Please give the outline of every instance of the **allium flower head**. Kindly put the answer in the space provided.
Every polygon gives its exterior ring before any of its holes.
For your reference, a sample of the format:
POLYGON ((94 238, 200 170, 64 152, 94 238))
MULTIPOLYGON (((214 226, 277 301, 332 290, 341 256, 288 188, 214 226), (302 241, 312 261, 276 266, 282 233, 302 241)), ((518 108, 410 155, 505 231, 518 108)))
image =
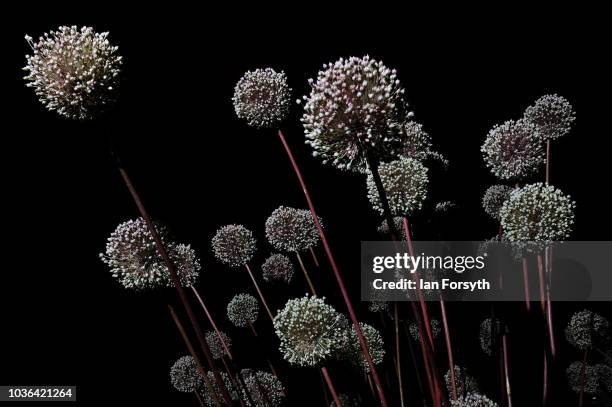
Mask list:
POLYGON ((446 167, 449 163, 447 159, 441 154, 433 149, 430 135, 424 130, 422 125, 412 120, 408 120, 403 123, 403 126, 402 130, 404 135, 403 146, 401 155, 408 158, 412 158, 420 161, 424 161, 430 158, 438 160, 446 167))
POLYGON ((574 392, 579 393, 582 386, 584 386, 584 392, 588 394, 596 394, 600 389, 604 389, 608 391, 612 390, 609 380, 610 370, 608 366, 601 364, 584 366, 584 382, 583 379, 583 365, 582 361, 575 361, 566 369, 566 373, 569 385, 574 392))
MULTIPOLYGON (((370 371, 369 365, 362 352, 358 336, 354 326, 350 325, 349 330, 349 341, 348 345, 341 353, 341 358, 348 361, 360 368, 366 373, 370 371)), ((375 365, 382 363, 385 355, 384 342, 378 330, 368 324, 360 323, 360 326, 368 347, 372 360, 375 365)))
MULTIPOLYGON (((253 401, 255 406, 260 407, 276 407, 283 404, 285 397, 285 390, 283 385, 277 377, 269 373, 261 371, 255 371, 248 369, 242 369, 241 375, 251 400, 253 401)), ((244 400, 248 400, 245 394, 244 400)), ((252 405, 249 401, 247 405, 252 405)), ((243 388, 243 394, 245 391, 243 388)))
MULTIPOLYGON (((441 327, 440 322, 436 319, 431 319, 430 322, 430 326, 432 335, 434 339, 438 337, 441 332, 441 327)), ((414 323, 410 323, 409 328, 410 333, 414 340, 418 342, 420 337, 419 330, 417 324, 413 322, 414 323)))
POLYGON ((256 250, 256 242, 251 231, 241 225, 232 224, 221 227, 213 238, 212 243, 213 252, 219 261, 232 267, 236 267, 243 266, 251 260, 256 250))
POLYGON ((584 310, 573 314, 565 330, 566 338, 570 344, 581 350, 586 350, 604 345, 609 341, 609 330, 610 326, 608 320, 602 316, 589 310, 584 310))
POLYGON ((66 118, 84 120, 91 119, 104 110, 114 101, 119 83, 119 76, 122 60, 117 51, 117 47, 110 44, 107 38, 109 32, 97 33, 90 27, 62 26, 57 30, 46 33, 35 42, 30 36, 25 36, 34 53, 26 56, 27 62, 23 69, 28 72, 24 78, 27 82, 27 86, 33 88, 40 101, 50 111, 55 111, 66 118))
MULTIPOLYGON (((213 359, 219 359, 225 355, 226 353, 225 349, 221 340, 215 331, 208 331, 205 336, 206 341, 212 355, 213 359)), ((220 330, 220 334, 225 344, 228 348, 231 348, 231 341, 230 337, 226 334, 220 330)))
POLYGON ((263 272, 263 277, 265 281, 281 281, 288 284, 291 282, 294 274, 294 267, 290 260, 287 256, 280 254, 273 254, 265 260, 261 267, 263 272))
MULTIPOLYGON (((404 216, 420 209, 427 194, 428 179, 427 174, 427 168, 422 165, 419 161, 409 158, 403 158, 387 163, 381 163, 379 167, 379 174, 388 199, 391 212, 395 216, 404 216)), ((368 173, 367 184, 368 196, 373 208, 383 215, 384 213, 380 198, 372 174, 368 173)))
POLYGON ((235 111, 238 117, 247 121, 248 125, 258 128, 271 128, 279 125, 285 118, 289 111, 291 96, 291 90, 287 83, 287 79, 284 72, 277 72, 270 68, 266 68, 246 72, 236 85, 234 90, 233 101, 235 111))
POLYGON ((499 213, 505 201, 509 198, 512 188, 508 186, 504 185, 493 185, 486 190, 483 196, 482 201, 482 205, 486 213, 490 216, 495 219, 500 219, 500 215, 499 213))
POLYGON ((494 175, 503 180, 512 180, 522 178, 532 174, 544 160, 541 137, 534 125, 524 120, 510 120, 494 127, 488 134, 481 148, 486 164, 494 175))
MULTIPOLYGON (((100 255, 101 260, 108 265, 113 276, 126 288, 141 290, 163 286, 172 286, 170 275, 164 261, 158 253, 157 248, 145 222, 141 217, 120 224, 111 234, 107 241, 105 252, 100 255)), ((200 268, 200 263, 193 249, 188 245, 177 244, 169 242, 166 229, 162 226, 156 225, 157 230, 181 281, 181 285, 188 286, 194 284, 197 279, 200 268)))
POLYGON ((170 370, 170 375, 171 383, 175 389, 181 392, 185 392, 187 393, 192 392, 199 388, 202 382, 202 377, 197 368, 196 363, 191 356, 183 356, 174 363, 170 370))
POLYGON ((546 95, 541 97, 532 105, 527 108, 524 113, 524 118, 537 127, 538 131, 545 140, 552 140, 568 134, 575 119, 575 113, 570 103, 563 97, 556 94, 546 95))
POLYGON ((569 237, 574 220, 574 212, 575 204, 568 195, 563 194, 560 190, 552 186, 541 183, 534 183, 513 191, 500 210, 501 223, 506 237, 510 242, 549 242, 561 240, 569 237))
POLYGON ((451 407, 498 407, 498 404, 487 397, 481 394, 477 393, 468 393, 470 394, 460 396, 457 400, 451 400, 451 407))
POLYGON ((276 333, 280 339, 280 350, 284 357, 289 363, 301 366, 317 366, 333 356, 347 345, 348 337, 347 322, 346 318, 329 305, 325 304, 324 299, 306 296, 302 298, 289 300, 284 307, 274 319, 274 326, 276 333))
MULTIPOLYGON (((492 352, 492 342, 493 338, 492 327, 492 318, 488 318, 483 320, 480 326, 480 345, 483 352, 490 356, 491 356, 492 352)), ((499 333, 502 327, 500 321, 496 319, 496 331, 499 333)))
POLYGON ((257 319, 259 311, 259 306, 256 298, 251 295, 242 293, 244 294, 236 294, 227 306, 227 315, 229 320, 237 327, 246 327, 255 322, 257 319))
POLYGON ((319 240, 319 235, 311 213, 311 211, 282 206, 275 209, 266 221, 265 225, 266 235, 271 245, 278 250, 293 252, 297 252, 307 250, 317 244, 319 240))
POLYGON ((304 114, 301 120, 304 126, 307 142, 314 150, 313 154, 320 157, 324 163, 329 163, 341 169, 356 169, 362 171, 366 168, 366 152, 384 160, 395 157, 402 152, 404 136, 402 125, 409 115, 403 99, 404 90, 400 85, 396 71, 388 68, 381 62, 366 57, 360 58, 356 57, 342 58, 334 63, 325 64, 315 80, 309 80, 311 87, 310 95, 304 97, 304 114))
MULTIPOLYGON (((393 219, 393 223, 396 231, 401 239, 402 240, 406 240, 405 229, 402 216, 394 216, 393 219)), ((377 228, 378 233, 384 236, 390 235, 390 232, 387 221, 386 219, 383 219, 380 224, 377 228)))
MULTIPOLYGON (((479 391, 479 387, 478 383, 474 377, 469 374, 468 370, 462 367, 455 365, 454 370, 455 381, 456 387, 456 394, 459 396, 464 396, 470 393, 476 393, 479 391)), ((452 383, 450 370, 448 370, 444 377, 446 385, 449 395, 453 393, 452 383)))

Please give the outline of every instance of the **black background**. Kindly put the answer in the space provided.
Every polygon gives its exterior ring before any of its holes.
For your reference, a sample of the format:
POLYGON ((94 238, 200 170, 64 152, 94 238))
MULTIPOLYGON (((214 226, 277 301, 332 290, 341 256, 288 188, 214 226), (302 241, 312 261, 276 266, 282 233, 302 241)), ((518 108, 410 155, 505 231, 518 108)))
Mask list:
MULTIPOLYGON (((478 240, 494 236, 498 227, 479 207, 482 194, 495 180, 485 167, 478 150, 488 130, 496 123, 521 116, 523 109, 543 94, 557 92, 574 104, 578 119, 571 134, 553 144, 551 180, 577 201, 575 240, 609 240, 609 110, 609 39, 598 21, 580 16, 565 19, 553 14, 509 16, 502 12, 474 21, 451 17, 423 20, 419 14, 383 8, 359 17, 322 17, 320 11, 305 10, 284 16, 196 14, 187 9, 132 13, 119 21, 96 12, 42 14, 38 19, 16 18, 4 38, 3 69, 5 126, 2 154, 4 220, 3 277, 0 287, 1 333, 0 384, 77 384, 80 405, 149 405, 163 401, 179 405, 196 405, 191 396, 175 392, 169 384, 168 367, 185 352, 166 309, 166 303, 179 305, 174 290, 140 293, 127 292, 114 280, 97 257, 116 224, 137 216, 137 211, 110 158, 106 136, 112 134, 150 213, 168 226, 179 241, 192 244, 202 258, 203 272, 199 287, 222 328, 231 335, 239 365, 265 368, 264 360, 249 331, 233 328, 224 315, 224 307, 235 292, 252 291, 244 270, 230 270, 214 261, 208 242, 220 225, 240 222, 255 232, 258 242, 255 270, 271 251, 263 231, 264 220, 278 205, 306 206, 276 133, 251 129, 235 117, 231 101, 233 87, 245 70, 269 66, 286 72, 296 99, 307 92, 306 79, 314 77, 322 64, 344 56, 368 54, 397 69, 416 119, 431 133, 435 146, 452 162, 447 172, 432 167, 428 206, 413 219, 414 239, 478 240), (120 100, 112 112, 96 123, 75 123, 46 112, 20 78, 29 48, 23 38, 26 33, 35 37, 62 24, 92 25, 97 31, 108 31, 124 58, 120 100), (459 207, 448 215, 434 215, 431 207, 441 200, 453 200, 459 207)), ((320 215, 328 226, 329 238, 354 301, 358 304, 359 241, 378 238, 375 229, 380 220, 368 205, 363 178, 323 166, 309 154, 299 122, 300 108, 296 105, 283 129, 304 173, 320 215)), ((541 397, 542 337, 536 316, 526 317, 521 304, 506 304, 503 308, 510 325, 510 355, 515 405, 539 405, 541 397)), ((449 313, 456 363, 469 366, 480 380, 484 392, 497 399, 496 367, 478 348, 478 325, 491 311, 486 305, 451 304, 449 313)), ((315 369, 288 369, 275 350, 277 342, 263 313, 257 325, 263 337, 260 346, 271 353, 289 387, 289 405, 322 405, 321 386, 315 369)), ((563 371, 579 354, 563 342, 562 330, 570 313, 584 308, 582 304, 555 304, 555 319, 561 358, 552 373, 552 405, 574 405, 577 397, 567 389, 563 371)), ((321 270, 311 270, 321 291, 338 310, 346 311, 322 251, 318 248, 321 270)), ((335 363, 330 370, 341 392, 368 391, 360 376, 335 363)), ((290 288, 264 286, 274 309, 281 307, 288 298, 303 295, 305 287, 299 274, 290 288)), ((405 359, 407 398, 414 403, 419 398, 410 361, 405 359)), ((359 304, 359 318, 380 327, 380 320, 359 304)), ((608 303, 589 306, 611 317, 608 303)), ((394 378, 389 356, 381 370, 394 378)), ((389 388, 390 405, 397 405, 397 395, 389 388)), ((446 366, 441 337, 439 363, 446 366)), ((430 304, 434 317, 439 313, 435 304, 430 304)), ((401 312, 409 319, 407 303, 401 312)))

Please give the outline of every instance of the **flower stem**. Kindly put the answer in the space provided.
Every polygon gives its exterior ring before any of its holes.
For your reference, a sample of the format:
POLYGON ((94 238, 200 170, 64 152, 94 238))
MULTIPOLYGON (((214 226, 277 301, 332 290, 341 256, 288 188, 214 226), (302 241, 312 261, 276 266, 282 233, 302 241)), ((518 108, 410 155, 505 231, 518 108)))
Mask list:
POLYGON ((230 360, 233 360, 233 356, 229 348, 226 343, 224 338, 211 315, 199 293, 194 286, 191 286, 193 292, 202 307, 207 318, 211 324, 214 330, 224 349, 226 354, 230 360))
POLYGON ((336 390, 331 379, 328 371, 326 367, 321 367, 321 371, 329 389, 335 404, 335 406, 339 407, 343 406, 340 400, 336 390))
POLYGON ((308 272, 305 266, 299 253, 300 252, 295 252, 298 261, 301 269, 303 273, 309 287, 312 295, 316 296, 317 294, 308 272))
POLYGON ((448 357, 452 390, 451 394, 453 400, 457 400, 457 391, 454 364, 452 348, 450 333, 449 331, 445 303, 440 293, 440 305, 444 331, 447 349, 447 353, 448 357))
POLYGON ((187 335, 182 324, 179 319, 173 307, 168 305, 169 310, 172 318, 175 323, 180 334, 190 354, 194 360, 197 368, 200 374, 217 407, 221 407, 221 403, 216 392, 213 387, 205 370, 202 364, 200 359, 195 351, 192 344, 187 335))
POLYGON ((320 267, 320 265, 317 257, 313 247, 311 246, 309 249, 311 256, 316 267, 320 267))
POLYGON ((197 390, 194 390, 193 392, 195 395, 198 401, 200 406, 202 407, 206 407, 204 402, 200 395, 199 394, 197 390))
POLYGON ((547 140, 546 145, 546 156, 545 177, 545 183, 549 185, 550 179, 550 168, 551 144, 550 140, 547 140))
POLYGON ((400 406, 404 407, 404 398, 402 378, 401 368, 400 353, 399 327, 399 322, 398 307, 397 302, 394 302, 394 320, 395 330, 396 352, 396 358, 397 370, 398 382, 400 398, 400 406))
POLYGON ((245 262, 245 267, 249 275, 261 301, 271 321, 275 320, 274 319, 272 312, 271 312, 266 300, 265 299, 263 294, 249 266, 245 262))
POLYGON ((529 313, 530 310, 530 300, 529 283, 528 268, 528 264, 527 260, 524 256, 522 259, 522 264, 523 278, 524 284, 525 302, 526 308, 529 313))
POLYGON ((502 337, 503 359, 504 363, 504 367, 505 383, 508 407, 512 407, 511 389, 510 382, 509 370, 508 357, 508 353, 507 336, 505 332, 502 337))
POLYGON ((300 184, 320 237, 327 257, 332 268, 345 303, 348 309, 349 315, 359 339, 360 345, 373 377, 382 407, 387 407, 387 404, 382 385, 378 374, 369 352, 368 347, 357 319, 342 277, 337 266, 329 245, 324 231, 321 226, 320 222, 309 193, 300 170, 289 146, 281 130, 279 130, 278 134, 300 184))
POLYGON ((584 350, 583 358, 582 362, 580 378, 579 402, 579 407, 582 407, 583 403, 584 396, 584 392, 586 377, 586 367, 588 355, 588 350, 584 350))
POLYGON ((190 320, 201 348, 213 373, 215 379, 220 389, 225 402, 229 407, 234 405, 227 389, 215 365, 199 324, 176 270, 156 229, 125 169, 117 162, 119 171, 140 213, 145 222, 150 233, 155 243, 156 249, 166 265, 172 281, 177 291, 190 320))

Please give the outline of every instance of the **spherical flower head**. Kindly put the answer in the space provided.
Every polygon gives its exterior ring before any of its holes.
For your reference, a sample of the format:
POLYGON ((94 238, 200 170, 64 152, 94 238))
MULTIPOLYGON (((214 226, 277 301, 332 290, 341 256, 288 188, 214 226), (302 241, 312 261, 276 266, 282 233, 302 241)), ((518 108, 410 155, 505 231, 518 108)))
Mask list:
MULTIPOLYGON (((481 348, 483 352, 490 356, 492 355, 492 341, 493 337, 492 332, 492 318, 488 318, 483 320, 480 326, 480 335, 479 339, 481 348)), ((498 333, 501 332, 501 322, 496 318, 496 330, 498 333)))
POLYGON ((499 220, 501 215, 499 213, 504 203, 509 197, 512 191, 511 187, 504 185, 493 185, 488 188, 485 192, 482 199, 482 205, 486 213, 493 218, 499 220))
POLYGON ((403 130, 405 134, 404 147, 402 153, 403 156, 421 161, 426 160, 430 156, 432 149, 431 137, 423 128, 422 124, 408 119, 403 125, 403 130))
POLYGON ((362 172, 366 167, 366 154, 371 154, 380 160, 386 160, 398 155, 404 147, 404 136, 402 125, 409 115, 403 98, 404 90, 400 85, 396 71, 388 68, 382 62, 366 57, 360 58, 356 57, 342 58, 334 63, 325 64, 315 80, 309 80, 311 87, 310 95, 304 97, 304 113, 301 120, 304 126, 307 143, 312 146, 314 155, 320 157, 324 163, 329 163, 341 169, 353 169, 362 172))
POLYGON ((536 126, 542 137, 546 140, 553 140, 568 134, 575 119, 575 113, 571 104, 563 97, 556 94, 546 95, 541 97, 532 105, 527 108, 524 113, 524 119, 536 126))
POLYGON ((451 400, 451 407, 498 407, 498 404, 487 397, 481 394, 477 393, 468 393, 470 394, 460 396, 457 400, 451 400))
POLYGON ((600 386, 602 382, 600 374, 602 372, 601 367, 604 365, 588 365, 584 366, 584 377, 583 374, 583 365, 582 361, 575 361, 566 369, 566 373, 569 385, 574 392, 579 393, 582 386, 585 393, 590 394, 595 394, 600 390, 600 386))
MULTIPOLYGON (((434 339, 438 337, 441 332, 441 326, 439 321, 435 319, 431 319, 430 322, 430 327, 432 335, 434 339)), ((418 342, 420 339, 420 334, 419 329, 416 323, 412 323, 409 325, 409 329, 410 333, 414 340, 418 342)))
MULTIPOLYGON (((238 393, 232 382, 232 381, 227 373, 220 371, 219 374, 225 386, 228 391, 230 397, 233 401, 237 401, 239 397, 238 393)), ((216 406, 215 400, 213 396, 210 392, 207 386, 203 384, 200 387, 200 393, 206 406, 211 407, 216 406)), ((218 382, 217 381, 213 372, 207 372, 207 376, 218 399, 223 401, 223 396, 218 382)))
POLYGON ((242 293, 244 294, 238 294, 227 304, 227 317, 236 327, 246 327, 254 323, 257 319, 259 311, 259 306, 256 298, 251 295, 242 293))
POLYGON ((248 369, 242 369, 241 374, 246 389, 243 388, 243 400, 248 400, 245 393, 247 392, 255 406, 276 407, 282 405, 285 399, 285 389, 282 383, 275 375, 261 371, 255 371, 248 369))
POLYGON ((199 388, 202 382, 202 377, 197 368, 196 363, 191 356, 183 356, 176 361, 172 366, 170 370, 170 378, 172 386, 178 391, 188 393, 192 392, 199 388))
MULTIPOLYGON (((370 369, 361 349, 360 342, 355 328, 351 325, 349 328, 349 341, 348 346, 344 349, 340 355, 341 358, 360 368, 366 373, 370 372, 370 369)), ((368 347, 372 361, 376 365, 382 363, 385 355, 384 342, 378 330, 368 324, 360 323, 360 327, 368 347)))
POLYGON ((444 213, 449 211, 456 207, 455 203, 451 201, 444 201, 436 203, 434 209, 437 213, 438 212, 444 213))
POLYGON ((563 240, 569 237, 574 221, 574 212, 575 204, 569 196, 552 186, 541 183, 535 183, 514 190, 503 205, 500 211, 501 222, 506 238, 512 242, 540 242, 544 243, 563 240))
POLYGON ((251 231, 241 225, 232 224, 221 227, 213 238, 212 243, 213 252, 219 261, 232 267, 239 267, 248 263, 252 258, 256 249, 256 242, 251 231))
POLYGON ((268 282, 275 281, 281 281, 287 284, 291 283, 294 273, 294 267, 290 260, 287 256, 280 254, 273 254, 265 260, 261 267, 263 272, 263 279, 268 282))
POLYGON ((287 362, 300 366, 317 366, 329 359, 346 346, 348 342, 347 319, 328 304, 321 298, 307 296, 302 298, 289 300, 283 308, 274 319, 274 327, 277 335, 280 339, 280 350, 287 362))
POLYGON ((488 134, 481 148, 486 164, 494 175, 503 180, 516 180, 530 175, 536 171, 544 159, 541 136, 534 125, 524 120, 510 120, 494 127, 488 134))
MULTIPOLYGON (((412 213, 421 208, 423 201, 427 195, 428 178, 427 173, 427 168, 417 160, 403 157, 399 159, 388 163, 381 163, 378 170, 389 204, 393 216, 404 216, 412 213)), ((380 199, 372 174, 368 173, 367 184, 368 197, 373 208, 383 215, 385 214, 380 199)))
POLYGON ((297 252, 307 250, 317 244, 319 240, 319 235, 310 211, 281 206, 275 209, 266 221, 265 225, 266 235, 271 245, 277 250, 292 252, 297 252))
POLYGON ((566 338, 570 344, 581 350, 587 350, 607 344, 609 340, 609 330, 610 326, 608 320, 602 316, 589 310, 584 310, 573 314, 565 330, 566 338))
MULTIPOLYGON (((108 265, 112 274, 125 288, 141 290, 173 285, 170 275, 165 263, 159 254, 154 240, 143 218, 137 218, 120 224, 111 234, 107 241, 105 252, 100 255, 101 260, 108 265)), ((166 230, 163 226, 155 225, 157 231, 179 276, 181 283, 185 286, 192 285, 197 279, 200 268, 200 263, 193 249, 188 245, 176 244, 169 241, 166 230)))
POLYGON ((215 331, 208 331, 205 336, 206 341, 212 355, 213 359, 221 359, 226 353, 223 343, 230 349, 231 347, 231 340, 229 336, 220 330, 219 332, 224 342, 219 337, 215 331))
MULTIPOLYGON (((402 216, 393 216, 393 223, 395 228, 395 232, 399 235, 400 240, 406 240, 405 229, 402 216)), ((378 233, 384 236, 388 236, 391 232, 388 226, 387 220, 383 219, 380 224, 377 228, 378 233)))
POLYGON ((278 126, 286 117, 289 111, 291 96, 291 90, 287 83, 287 79, 284 72, 277 72, 271 68, 266 68, 246 72, 236 85, 234 90, 233 101, 235 111, 238 117, 246 120, 249 126, 260 128, 270 128, 278 126))
MULTIPOLYGON (((456 392, 457 396, 464 396, 470 393, 476 393, 479 391, 479 387, 478 383, 474 377, 470 375, 468 371, 464 368, 456 365, 454 367, 454 372, 456 388, 456 392)), ((450 370, 448 370, 444 377, 446 385, 449 395, 453 394, 453 389, 450 370)))
POLYGON ((27 82, 27 86, 33 88, 41 103, 50 111, 55 111, 68 119, 88 120, 94 118, 115 101, 122 59, 117 52, 117 47, 111 45, 107 38, 109 32, 97 33, 90 27, 61 26, 57 30, 45 33, 35 43, 30 36, 25 37, 33 51, 33 55, 27 55, 24 70, 28 72, 24 78, 27 82))

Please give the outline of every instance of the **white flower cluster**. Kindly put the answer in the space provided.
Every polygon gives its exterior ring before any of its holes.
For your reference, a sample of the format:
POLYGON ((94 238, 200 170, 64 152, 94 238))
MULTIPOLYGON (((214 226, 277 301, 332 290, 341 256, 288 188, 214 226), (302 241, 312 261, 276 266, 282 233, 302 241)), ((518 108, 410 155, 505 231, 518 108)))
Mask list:
POLYGON ((243 400, 247 400, 246 406, 269 407, 274 407, 281 406, 285 399, 285 389, 282 383, 275 375, 261 371, 255 371, 248 369, 242 369, 241 374, 246 389, 243 388, 243 400), (250 402, 248 397, 246 397, 245 391, 248 391, 248 395, 253 403, 250 402))
POLYGON ((369 311, 374 313, 379 312, 384 312, 388 311, 389 307, 389 302, 387 301, 381 301, 377 300, 375 301, 370 301, 368 305, 368 309, 369 311))
POLYGON ((291 101, 291 90, 287 83, 287 79, 284 72, 277 72, 270 68, 266 68, 246 72, 236 85, 234 90, 233 101, 234 108, 238 117, 247 121, 248 125, 258 128, 271 128, 276 126, 282 122, 288 114, 291 101))
MULTIPOLYGON (((393 222, 395 229, 396 233, 400 236, 397 236, 402 240, 406 240, 405 229, 402 216, 396 216, 393 218, 393 222)), ((380 224, 377 228, 378 233, 384 236, 390 235, 390 232, 387 221, 386 219, 383 219, 380 224)))
POLYGON ((441 162, 443 166, 447 166, 448 162, 443 155, 433 149, 430 135, 423 128, 422 124, 412 120, 408 120, 403 125, 404 140, 403 141, 403 149, 401 153, 402 156, 415 159, 421 161, 431 158, 435 159, 441 162))
MULTIPOLYGON (((361 369, 366 373, 370 372, 369 366, 362 351, 357 333, 352 323, 349 328, 349 341, 348 346, 344 348, 340 354, 340 358, 349 362, 361 369)), ((382 363, 385 355, 384 342, 382 337, 378 330, 368 324, 360 323, 360 327, 367 344, 370 355, 375 366, 382 363)))
MULTIPOLYGON (((440 322, 436 319, 430 319, 430 327, 432 335, 434 339, 438 337, 441 332, 441 326, 440 322)), ((409 326, 409 331, 414 340, 418 342, 420 340, 420 336, 419 329, 416 323, 412 322, 409 326)))
POLYGON ((451 201, 444 201, 436 203, 434 210, 437 212, 447 212, 456 207, 455 203, 451 201))
POLYGON ((289 363, 301 366, 318 366, 335 355, 348 344, 348 323, 345 317, 339 313, 331 306, 326 304, 322 298, 306 296, 302 298, 289 300, 284 307, 274 319, 274 327, 277 335, 280 339, 280 350, 284 357, 289 363))
POLYGON ((226 353, 223 343, 228 347, 231 348, 231 340, 229 336, 225 333, 219 330, 219 332, 223 340, 222 342, 218 335, 216 331, 208 331, 205 336, 206 341, 212 355, 213 359, 221 359, 226 353))
POLYGON ((584 310, 573 314, 565 330, 566 338, 570 344, 581 350, 587 350, 595 347, 599 347, 608 343, 609 339, 609 333, 610 325, 608 320, 602 316, 589 310, 584 310))
POLYGON ((243 293, 244 294, 238 294, 234 296, 227 306, 227 317, 236 327, 246 327, 254 323, 257 319, 259 312, 259 306, 256 298, 251 295, 243 293))
POLYGON ((366 151, 383 160, 398 156, 404 147, 404 135, 402 125, 410 115, 403 100, 404 90, 400 85, 396 71, 388 68, 381 62, 366 57, 360 58, 356 57, 342 58, 334 63, 325 64, 315 80, 310 79, 311 91, 310 95, 304 97, 304 112, 302 120, 307 140, 314 150, 313 154, 320 157, 324 163, 329 163, 341 169, 355 169, 363 172, 366 166, 366 151))
POLYGON ((495 219, 500 220, 500 210, 504 203, 509 197, 512 191, 511 187, 504 185, 491 185, 485 192, 482 199, 482 205, 485 212, 490 216, 495 219))
POLYGON ((544 153, 541 136, 534 125, 524 120, 509 120, 502 124, 495 126, 488 134, 481 148, 486 164, 494 175, 503 180, 519 179, 530 175, 537 170, 539 165, 544 162, 544 153))
MULTIPOLYGON (((471 375, 467 369, 456 365, 454 367, 454 372, 456 388, 456 392, 457 396, 465 396, 471 393, 479 393, 479 385, 476 379, 471 375)), ((452 387, 451 373, 449 369, 444 376, 446 385, 449 395, 452 395, 452 387)))
POLYGON ((537 99, 535 103, 527 108, 524 113, 524 119, 536 126, 544 140, 553 140, 568 134, 575 119, 575 113, 571 104, 563 97, 555 94, 545 95, 537 99))
MULTIPOLYGON (((311 247, 316 246, 319 241, 319 235, 310 210, 297 209, 289 207, 281 206, 275 209, 265 222, 265 229, 268 240, 275 249, 290 252, 297 252, 307 250, 311 247)), ((320 224, 322 219, 319 219, 320 224)))
POLYGON ((575 204, 570 197, 555 187, 541 183, 527 185, 519 189, 515 189, 503 205, 500 211, 501 222, 505 236, 510 242, 540 242, 544 243, 562 240, 569 237, 574 221, 574 214, 575 204))
POLYGON ((115 100, 115 94, 118 87, 122 57, 117 54, 117 47, 110 44, 107 38, 109 32, 97 33, 90 27, 62 26, 56 31, 46 33, 36 42, 29 36, 25 37, 33 50, 33 54, 26 56, 27 64, 23 69, 28 72, 24 78, 27 82, 27 86, 33 88, 40 101, 50 111, 55 111, 66 118, 85 120, 93 118, 115 100))
MULTIPOLYGON (((169 272, 162 258, 158 253, 157 248, 143 218, 137 218, 120 224, 111 234, 106 243, 105 252, 100 254, 101 260, 108 265, 113 276, 126 288, 141 290, 173 285, 169 272)), ((189 245, 177 244, 168 240, 166 229, 156 224, 157 231, 179 276, 182 286, 191 286, 196 282, 200 269, 200 263, 194 251, 189 245)))
POLYGON ((263 279, 268 282, 275 281, 281 281, 287 284, 291 283, 294 273, 294 267, 290 260, 287 256, 280 254, 273 254, 267 258, 261 267, 263 272, 263 279))
POLYGON ((242 266, 249 262, 253 256, 256 250, 256 242, 251 231, 241 225, 230 224, 222 227, 218 230, 212 240, 212 249, 217 259, 223 263, 233 267, 237 267, 242 266))
MULTIPOLYGON (((401 157, 400 159, 387 163, 381 163, 379 167, 379 172, 383 187, 386 193, 390 209, 394 216, 404 216, 413 212, 421 208, 423 201, 426 197, 428 183, 427 168, 418 161, 414 159, 401 157)), ((367 185, 368 197, 373 208, 384 216, 384 212, 380 198, 372 175, 369 171, 367 178, 367 185)))
POLYGON ((477 393, 468 393, 470 394, 460 396, 457 400, 451 400, 451 407, 498 407, 498 404, 490 399, 484 395, 477 393))
POLYGON ((609 392, 612 392, 612 368, 604 364, 588 365, 584 366, 584 379, 583 376, 583 365, 582 361, 575 361, 566 369, 566 373, 569 385, 574 392, 579 393, 582 386, 585 393, 588 394, 595 394, 602 390, 609 392))
POLYGON ((172 386, 179 391, 189 393, 197 390, 203 382, 202 377, 198 370, 194 359, 190 356, 183 356, 174 363, 170 370, 170 378, 172 386))
MULTIPOLYGON (((480 342, 480 346, 483 352, 490 356, 492 355, 492 339, 493 341, 492 332, 492 318, 487 318, 483 320, 480 326, 480 334, 479 338, 480 342)), ((497 333, 500 333, 502 328, 501 321, 496 319, 496 329, 497 333)))

